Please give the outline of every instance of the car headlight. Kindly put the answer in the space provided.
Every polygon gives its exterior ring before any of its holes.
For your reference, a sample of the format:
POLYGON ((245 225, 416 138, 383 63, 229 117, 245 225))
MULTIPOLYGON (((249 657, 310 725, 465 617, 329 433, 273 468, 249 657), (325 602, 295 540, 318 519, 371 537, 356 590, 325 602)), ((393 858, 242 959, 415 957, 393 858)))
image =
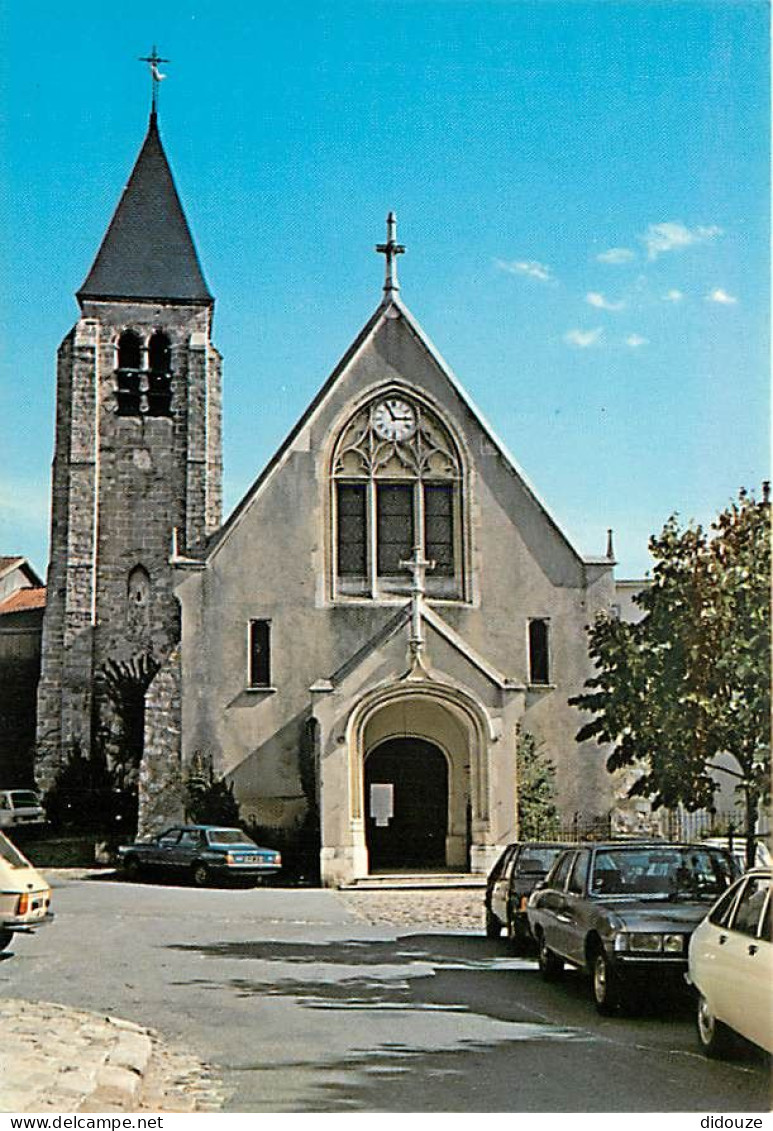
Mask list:
POLYGON ((676 953, 680 954, 684 952, 685 948, 685 937, 680 934, 668 934, 663 936, 663 950, 667 953, 676 953))
POLYGON ((230 853, 226 853, 225 859, 227 865, 231 866, 236 864, 236 858, 230 853))
POLYGON ((663 936, 659 934, 646 932, 630 932, 629 937, 629 950, 650 953, 657 953, 662 951, 663 947, 663 936))

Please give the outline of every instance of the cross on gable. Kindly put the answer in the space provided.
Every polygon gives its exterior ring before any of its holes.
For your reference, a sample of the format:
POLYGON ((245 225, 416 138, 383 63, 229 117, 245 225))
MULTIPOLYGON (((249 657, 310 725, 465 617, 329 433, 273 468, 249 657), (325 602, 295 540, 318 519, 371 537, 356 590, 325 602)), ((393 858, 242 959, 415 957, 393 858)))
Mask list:
POLYGON ((384 293, 389 294, 400 290, 397 275, 397 256, 405 252, 405 246, 397 242, 396 233, 397 218, 395 212, 389 212, 387 219, 387 242, 376 246, 376 252, 385 255, 385 274, 384 293))
POLYGON ((400 561, 400 566, 410 572, 412 577, 411 592, 411 624, 409 644, 411 656, 414 662, 421 664, 424 645, 424 640, 421 610, 421 603, 426 591, 426 571, 435 568, 435 562, 425 558, 422 552, 421 546, 417 544, 410 559, 400 561))
POLYGON ((435 568, 435 562, 425 558, 419 545, 415 545, 411 559, 400 561, 400 566, 410 572, 412 577, 412 585, 411 592, 419 596, 424 596, 426 589, 426 572, 435 568))

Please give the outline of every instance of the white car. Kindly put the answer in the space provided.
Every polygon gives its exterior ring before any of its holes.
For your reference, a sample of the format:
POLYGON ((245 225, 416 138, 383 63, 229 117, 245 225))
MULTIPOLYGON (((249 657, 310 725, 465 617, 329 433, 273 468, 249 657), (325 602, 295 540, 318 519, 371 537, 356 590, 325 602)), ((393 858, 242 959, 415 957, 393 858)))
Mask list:
POLYGON ((690 941, 688 979, 698 992, 697 1030, 702 1048, 708 1056, 721 1056, 732 1043, 730 1029, 773 1054, 773 943, 771 939, 771 871, 770 867, 754 869, 728 889, 693 933, 690 941))
POLYGON ((32 790, 24 789, 11 789, 9 790, 0 790, 0 829, 8 829, 25 825, 45 824, 46 816, 39 795, 32 790))
POLYGON ((0 951, 9 945, 15 932, 28 932, 51 921, 53 916, 49 909, 51 890, 48 884, 4 834, 0 831, 0 951))

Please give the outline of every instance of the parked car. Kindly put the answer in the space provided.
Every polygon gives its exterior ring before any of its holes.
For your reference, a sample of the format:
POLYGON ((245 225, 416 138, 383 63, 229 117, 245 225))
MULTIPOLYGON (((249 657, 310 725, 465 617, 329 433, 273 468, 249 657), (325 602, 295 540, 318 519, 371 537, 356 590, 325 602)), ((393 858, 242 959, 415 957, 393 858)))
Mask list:
POLYGON ((725 893, 694 932, 689 945, 689 981, 698 991, 697 1030, 701 1046, 708 1056, 722 1056, 732 1045, 732 1030, 773 1054, 773 946, 771 930, 771 867, 753 869, 725 893))
POLYGON ((46 815, 39 795, 32 790, 20 789, 0 790, 0 829, 7 829, 24 825, 44 824, 46 820, 46 815))
POLYGON ((8 946, 16 932, 28 932, 53 920, 53 915, 50 911, 51 889, 31 864, 4 834, 0 831, 0 951, 8 946))
POLYGON ((737 878, 741 869, 728 851, 696 844, 621 841, 578 845, 561 853, 548 876, 529 899, 528 920, 538 946, 540 971, 547 980, 559 976, 566 961, 590 974, 595 1005, 600 1013, 610 1013, 620 1007, 633 990, 647 985, 651 996, 682 982, 687 966, 689 937, 713 901, 737 878))
POLYGON ((201 825, 174 826, 154 838, 118 848, 119 859, 128 875, 136 877, 145 872, 165 870, 190 877, 197 886, 205 886, 212 881, 230 879, 256 881, 265 876, 278 872, 281 867, 281 854, 275 850, 259 846, 240 829, 201 825))
POLYGON ((489 875, 485 895, 485 912, 486 934, 489 938, 499 937, 503 929, 516 946, 524 946, 531 938, 526 911, 528 899, 536 886, 547 874, 560 851, 568 846, 564 843, 541 842, 516 842, 507 846, 489 875))

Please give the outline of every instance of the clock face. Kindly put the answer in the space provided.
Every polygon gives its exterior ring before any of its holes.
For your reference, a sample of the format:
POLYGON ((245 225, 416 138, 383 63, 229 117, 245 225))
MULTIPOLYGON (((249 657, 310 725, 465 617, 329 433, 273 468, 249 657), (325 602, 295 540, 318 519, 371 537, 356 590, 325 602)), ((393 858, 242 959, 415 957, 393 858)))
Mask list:
POLYGON ((379 403, 373 411, 372 421, 374 429, 381 438, 392 441, 399 441, 408 439, 416 429, 416 414, 412 406, 405 401, 396 397, 390 397, 379 403))

